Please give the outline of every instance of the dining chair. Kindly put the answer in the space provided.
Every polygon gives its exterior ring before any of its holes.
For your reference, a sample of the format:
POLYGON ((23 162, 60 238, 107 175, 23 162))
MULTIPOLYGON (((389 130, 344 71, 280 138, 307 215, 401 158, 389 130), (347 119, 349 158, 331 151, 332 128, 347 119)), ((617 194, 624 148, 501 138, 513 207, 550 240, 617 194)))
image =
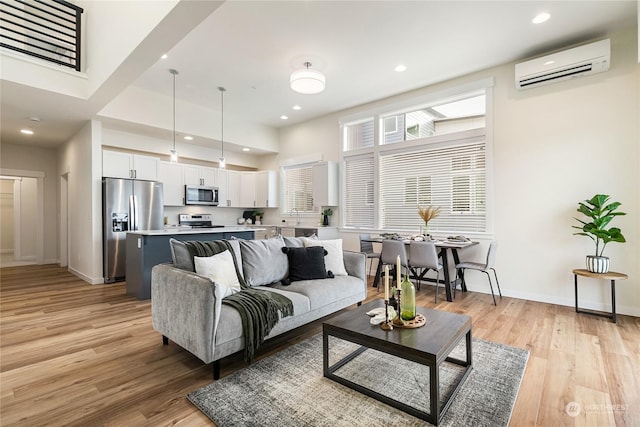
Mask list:
POLYGON ((374 259, 380 259, 380 253, 374 251, 373 244, 372 242, 367 240, 371 238, 370 234, 359 234, 360 244, 360 252, 365 253, 368 260, 370 259, 368 276, 372 275, 371 274, 372 264, 374 259))
MULTIPOLYGON (((487 254, 485 263, 469 262, 461 262, 456 265, 456 271, 459 273, 462 280, 463 286, 466 286, 464 270, 469 269, 483 272, 487 275, 493 299, 493 304, 497 306, 489 270, 492 270, 494 274, 500 298, 502 298, 500 287, 496 271, 494 267, 497 248, 497 240, 492 240, 490 244, 487 254)), ((454 288, 454 297, 455 295, 455 286, 454 288)))
POLYGON ((431 242, 417 241, 411 241, 409 249, 409 260, 410 268, 416 268, 424 270, 418 276, 418 284, 417 289, 420 290, 420 283, 425 273, 429 270, 435 270, 437 275, 436 278, 435 301, 437 304, 437 299, 439 287, 439 275, 444 266, 439 262, 438 253, 435 244, 431 242))
MULTIPOLYGON (((389 265, 395 268, 397 264, 397 256, 400 255, 401 268, 405 268, 409 271, 409 264, 405 244, 402 240, 383 239, 380 258, 380 262, 384 265, 389 265)), ((392 274, 392 281, 396 278, 396 274, 392 274)))

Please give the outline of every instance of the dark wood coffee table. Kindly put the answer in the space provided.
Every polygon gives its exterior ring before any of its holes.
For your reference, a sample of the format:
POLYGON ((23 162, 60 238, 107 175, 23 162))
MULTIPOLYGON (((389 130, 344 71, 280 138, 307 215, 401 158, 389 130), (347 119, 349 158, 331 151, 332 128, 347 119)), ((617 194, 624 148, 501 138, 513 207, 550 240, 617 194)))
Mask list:
POLYGON ((471 318, 467 316, 419 307, 417 311, 427 318, 427 325, 415 329, 395 328, 391 331, 382 330, 379 325, 371 325, 369 316, 365 313, 374 308, 384 306, 382 300, 375 300, 353 310, 348 311, 327 320, 323 324, 323 368, 324 376, 355 390, 433 424, 438 425, 472 368, 471 318), (430 380, 429 413, 382 394, 333 373, 369 348, 428 366, 430 380), (446 361, 464 367, 464 371, 449 397, 439 406, 440 390, 439 377, 441 364, 446 361), (359 348, 333 365, 329 366, 329 336, 357 344, 359 348), (450 357, 450 353, 464 337, 466 341, 466 361, 450 357))

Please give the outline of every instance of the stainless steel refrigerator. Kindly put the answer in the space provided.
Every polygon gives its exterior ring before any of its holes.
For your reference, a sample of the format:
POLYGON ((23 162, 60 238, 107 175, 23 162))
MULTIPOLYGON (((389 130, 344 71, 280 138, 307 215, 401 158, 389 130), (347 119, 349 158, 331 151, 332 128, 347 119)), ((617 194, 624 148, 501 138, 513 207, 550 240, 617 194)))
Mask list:
POLYGON ((163 229, 164 219, 163 187, 161 182, 126 179, 103 178, 102 183, 103 209, 103 271, 105 284, 125 279, 126 247, 126 237, 127 231, 163 229))

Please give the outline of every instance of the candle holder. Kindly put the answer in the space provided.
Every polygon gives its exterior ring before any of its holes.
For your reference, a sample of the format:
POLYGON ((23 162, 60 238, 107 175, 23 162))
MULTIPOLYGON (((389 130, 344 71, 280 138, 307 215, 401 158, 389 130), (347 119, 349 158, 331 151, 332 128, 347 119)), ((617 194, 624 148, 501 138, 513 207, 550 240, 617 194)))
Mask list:
POLYGON ((400 309, 401 305, 401 291, 399 285, 396 291, 397 308, 397 316, 394 318, 392 323, 397 326, 403 326, 405 325, 405 321, 401 319, 401 313, 400 309))
POLYGON ((393 325, 391 321, 389 319, 388 308, 389 304, 389 300, 385 298, 384 303, 385 301, 385 321, 381 323, 381 328, 388 331, 393 329, 393 325))

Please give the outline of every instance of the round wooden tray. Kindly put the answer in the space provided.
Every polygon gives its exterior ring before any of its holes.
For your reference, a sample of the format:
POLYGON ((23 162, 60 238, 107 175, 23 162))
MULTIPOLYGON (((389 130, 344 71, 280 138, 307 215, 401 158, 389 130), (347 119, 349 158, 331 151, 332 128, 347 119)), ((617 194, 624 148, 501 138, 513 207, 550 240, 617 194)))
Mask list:
POLYGON ((408 321, 404 320, 404 325, 399 325, 395 323, 393 323, 394 328, 395 327, 402 328, 417 328, 425 325, 426 323, 426 318, 421 314, 417 314, 415 318, 412 320, 408 321))

